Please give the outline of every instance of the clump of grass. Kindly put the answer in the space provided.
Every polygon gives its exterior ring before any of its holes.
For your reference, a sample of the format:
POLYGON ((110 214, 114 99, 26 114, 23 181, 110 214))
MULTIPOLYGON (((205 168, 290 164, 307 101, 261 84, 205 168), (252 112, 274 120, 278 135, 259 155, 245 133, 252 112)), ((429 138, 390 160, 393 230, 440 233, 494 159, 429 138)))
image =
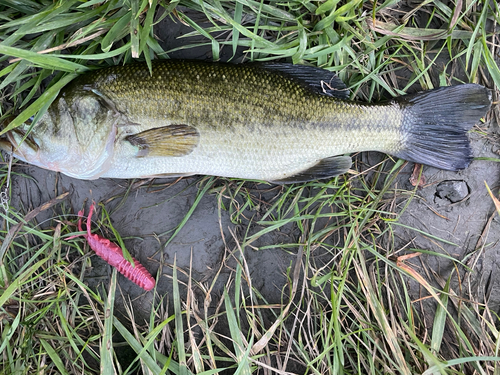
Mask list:
MULTIPOLYGON (((2 257, 0 261, 0 268, 2 272, 1 300, 2 312, 2 368, 8 373, 29 373, 35 371, 41 371, 67 373, 83 373, 99 360, 99 329, 103 316, 95 305, 101 301, 99 295, 89 289, 81 280, 85 272, 85 263, 72 247, 62 245, 61 232, 65 228, 60 222, 54 229, 42 230, 31 224, 24 225, 26 218, 18 217, 13 218, 2 211, 1 215, 8 231, 2 230, 2 257)), ((31 212, 31 220, 42 209, 48 209, 52 205, 65 198, 67 195, 31 212)))
MULTIPOLYGON (((386 162, 374 168, 369 178, 361 175, 283 187, 268 187, 275 197, 264 200, 246 181, 203 179, 194 206, 173 232, 163 234, 173 240, 205 194, 211 193, 236 224, 246 227, 228 248, 226 260, 208 285, 196 281, 188 270, 171 263, 174 303, 171 314, 160 298, 155 298, 147 327, 138 326, 130 307, 127 321, 118 319, 113 309, 117 290, 115 270, 107 290, 92 290, 83 282, 89 260, 78 245, 63 240, 76 230, 62 217, 55 216, 45 230, 4 202, 2 214, 0 270, 3 282, 0 292, 2 366, 7 373, 127 373, 176 374, 234 372, 249 374, 258 372, 335 374, 342 373, 491 373, 498 370, 498 318, 487 306, 460 298, 452 286, 453 274, 445 281, 414 264, 411 255, 426 252, 419 248, 402 254, 389 240, 398 215, 417 191, 398 191, 391 186, 402 162, 384 172, 386 162), (283 303, 270 305, 254 286, 244 253, 270 247, 296 253, 296 260, 287 270, 288 284, 283 286, 283 303), (434 314, 431 328, 407 289, 409 281, 422 285, 434 314), (289 226, 299 233, 294 242, 262 245, 261 238, 289 226), (225 263, 234 265, 222 296, 212 293, 225 263), (125 343, 136 355, 125 367, 118 358, 117 350, 125 343), (203 302, 196 299, 201 291, 203 302), (252 211, 262 213, 253 218, 252 211)), ((149 64, 153 58, 166 58, 173 50, 164 51, 155 37, 155 28, 165 16, 193 27, 184 37, 184 49, 200 47, 189 38, 203 37, 216 61, 227 48, 235 55, 238 48, 244 48, 246 60, 282 59, 320 66, 337 73, 349 85, 353 98, 368 100, 405 93, 414 85, 425 88, 461 81, 490 81, 500 88, 500 72, 497 65, 499 8, 497 2, 424 2, 414 9, 404 9, 396 2, 341 1, 268 3, 249 0, 235 2, 205 1, 50 1, 21 1, 0 3, 0 77, 2 133, 34 116, 33 125, 61 89, 76 74, 101 66, 126 63, 138 58, 149 64), (198 21, 192 12, 200 13, 209 24, 198 21), (438 65, 440 55, 449 57, 443 66, 438 65), (454 74, 462 68, 463 76, 454 74)), ((3 163, 0 173, 1 189, 8 188, 8 163, 3 163)))
MULTIPOLYGON (((393 205, 392 183, 402 163, 387 174, 382 167, 371 179, 361 178, 360 185, 347 178, 338 178, 327 184, 310 183, 302 186, 286 187, 290 192, 280 195, 260 219, 254 232, 235 241, 215 277, 206 286, 195 280, 188 269, 179 269, 175 261, 171 264, 174 308, 170 316, 159 299, 153 303, 149 325, 138 326, 131 306, 126 309, 128 320, 119 319, 112 313, 117 285, 115 269, 107 290, 94 291, 83 282, 88 259, 82 255, 82 250, 63 240, 77 229, 60 219, 54 220, 55 228, 42 230, 30 223, 22 226, 4 258, 9 281, 0 297, 4 314, 2 318, 5 351, 4 366, 14 370, 22 364, 26 370, 95 373, 99 366, 107 373, 132 373, 140 367, 144 373, 210 373, 217 371, 252 373, 261 368, 283 373, 307 373, 336 374, 341 372, 374 373, 400 372, 404 373, 444 371, 448 368, 456 372, 489 372, 496 360, 495 326, 498 321, 487 307, 478 310, 474 302, 460 299, 445 280, 439 289, 409 262, 411 257, 381 247, 382 239, 396 222, 396 215, 386 210, 393 205), (296 250, 296 259, 287 270, 288 284, 284 286, 282 304, 270 305, 254 286, 245 255, 271 227, 286 227, 290 222, 302 232, 296 243, 281 243, 280 248, 296 250), (412 301, 406 286, 409 277, 419 282, 426 289, 436 308, 432 329, 421 320, 418 301, 412 301), (115 353, 122 345, 113 332, 118 332, 137 356, 129 364, 120 363, 115 353), (226 290, 218 300, 211 290, 225 267, 232 267, 231 276, 224 280, 226 290), (461 308, 460 319, 454 314, 451 305, 461 308), (16 350, 19 340, 30 343, 16 350), (450 359, 449 346, 455 351, 450 359)), ((220 197, 220 203, 255 205, 262 200, 253 189, 228 181, 225 189, 215 188, 219 195, 231 190, 231 198, 220 197)), ((416 192, 405 192, 409 198, 416 192)))

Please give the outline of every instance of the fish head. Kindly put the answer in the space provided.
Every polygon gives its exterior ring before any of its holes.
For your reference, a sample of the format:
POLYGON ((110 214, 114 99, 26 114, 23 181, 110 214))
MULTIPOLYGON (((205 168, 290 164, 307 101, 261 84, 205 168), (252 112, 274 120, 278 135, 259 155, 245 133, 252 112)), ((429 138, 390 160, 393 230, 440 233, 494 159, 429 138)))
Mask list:
POLYGON ((71 177, 82 179, 95 179, 108 170, 112 160, 117 126, 120 117, 97 95, 90 91, 80 90, 78 91, 62 92, 34 125, 29 122, 7 132, 0 141, 0 147, 8 152, 12 151, 16 158, 39 167, 63 173, 71 177))

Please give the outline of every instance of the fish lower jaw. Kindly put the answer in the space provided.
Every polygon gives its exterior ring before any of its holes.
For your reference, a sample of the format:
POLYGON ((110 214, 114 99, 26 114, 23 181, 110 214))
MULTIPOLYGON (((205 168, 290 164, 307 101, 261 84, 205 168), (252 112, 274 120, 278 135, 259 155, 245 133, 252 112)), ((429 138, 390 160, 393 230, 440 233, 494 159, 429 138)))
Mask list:
POLYGON ((45 160, 43 163, 41 160, 44 160, 43 156, 38 153, 35 157, 26 158, 19 154, 14 154, 14 157, 24 162, 37 167, 55 172, 59 172, 69 177, 84 180, 94 180, 99 178, 108 168, 103 169, 103 165, 102 164, 96 168, 74 169, 75 164, 67 166, 61 165, 61 163, 57 161, 53 162, 45 160))
MULTIPOLYGON (((82 180, 95 180, 101 177, 105 174, 106 170, 101 170, 103 169, 99 167, 97 168, 89 170, 90 169, 88 169, 83 172, 81 171, 74 171, 61 168, 60 167, 57 171, 69 177, 82 180)), ((56 168, 47 168, 52 170, 56 170, 56 168)))

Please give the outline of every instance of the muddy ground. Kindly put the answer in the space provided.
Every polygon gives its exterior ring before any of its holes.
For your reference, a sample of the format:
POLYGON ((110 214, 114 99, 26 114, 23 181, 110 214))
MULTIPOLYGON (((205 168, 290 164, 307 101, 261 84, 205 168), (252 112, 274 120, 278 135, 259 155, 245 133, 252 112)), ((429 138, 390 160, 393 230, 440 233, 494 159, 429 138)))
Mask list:
MULTIPOLYGON (((234 237, 241 241, 245 228, 231 222, 228 211, 218 209, 217 194, 204 195, 188 221, 172 241, 165 246, 172 233, 192 207, 198 192, 197 185, 204 177, 193 177, 176 180, 135 181, 103 179, 92 181, 82 181, 30 166, 16 164, 13 171, 25 173, 30 179, 13 175, 13 206, 23 212, 38 206, 66 190, 71 192, 68 204, 75 214, 86 201, 104 202, 111 216, 111 223, 124 239, 129 252, 155 274, 161 273, 157 290, 160 295, 172 296, 171 268, 175 258, 178 268, 188 271, 191 266, 194 279, 208 286, 224 260, 228 257, 228 251, 236 248, 234 237)), ((457 173, 442 171, 424 166, 425 185, 401 217, 400 223, 421 230, 422 234, 398 226, 394 248, 400 255, 409 249, 422 249, 459 258, 471 269, 470 273, 461 268, 461 280, 469 282, 460 289, 455 278, 454 291, 465 296, 470 292, 487 301, 494 311, 500 310, 500 244, 500 216, 495 214, 493 203, 485 188, 485 181, 495 193, 499 190, 500 164, 489 161, 474 161, 468 169, 457 173), (449 242, 445 243, 430 236, 438 237, 449 242)), ((281 302, 283 288, 286 283, 286 269, 294 262, 296 249, 286 251, 278 248, 256 251, 248 246, 244 251, 254 285, 270 304, 281 302)), ((454 263, 443 257, 432 255, 423 255, 408 262, 417 270, 429 272, 431 278, 446 280, 455 270, 454 263)), ((488 122, 482 128, 490 135, 486 136, 476 133, 471 134, 475 157, 498 157, 498 125, 488 122)), ((120 275, 119 284, 123 294, 133 300, 137 320, 148 318, 153 293, 146 293, 120 275)), ((184 42, 175 38, 189 30, 185 27, 167 20, 156 32, 166 50, 180 46, 184 42)), ((95 256, 91 259, 93 268, 86 281, 92 284, 107 283, 111 268, 95 256)), ((261 239, 257 246, 297 241, 299 232, 292 228, 283 228, 280 232, 261 239)), ((210 58, 210 46, 196 50, 180 51, 169 55, 174 58, 210 58)), ((409 178, 414 164, 408 164, 396 182, 399 188, 413 190, 409 178)), ((262 190, 263 199, 272 199, 281 189, 270 185, 258 186, 249 181, 246 186, 262 190)), ((214 295, 220 296, 231 269, 225 267, 213 291, 214 295)), ((424 293, 416 282, 409 281, 415 298, 424 293)), ((50 211, 36 218, 40 222, 52 216, 50 211)), ((233 56, 230 50, 224 50, 223 61, 233 56)), ((68 216, 68 220, 75 220, 75 216, 68 216)), ((248 215, 259 213, 249 210, 248 215)), ((117 302, 117 310, 123 304, 117 302)), ((110 233, 101 233, 108 238, 110 233)), ((215 186, 224 185, 216 181, 215 186)))
MULTIPOLYGON (((396 225, 396 249, 419 249, 435 252, 437 255, 423 255, 408 262, 413 268, 433 282, 437 286, 443 287, 450 274, 453 292, 466 299, 472 299, 482 303, 487 303, 491 311, 498 312, 500 308, 500 274, 499 270, 500 248, 500 216, 495 210, 493 202, 488 194, 485 183, 494 191, 498 192, 500 177, 500 163, 488 161, 473 161, 469 168, 459 172, 447 172, 424 166, 425 185, 400 218, 399 223, 421 231, 422 234, 396 225), (463 262, 462 266, 444 257, 448 255, 463 262)), ((471 132, 471 140, 475 157, 498 157, 498 136, 488 139, 471 132)), ((414 298, 428 295, 416 281, 408 279, 414 298)), ((498 125, 491 123, 483 127, 491 134, 498 134, 498 125)), ((403 177, 399 182, 401 187, 409 189, 412 185, 403 177)), ((434 316, 423 313, 430 321, 434 316)), ((421 310, 425 313, 425 303, 421 310)), ((401 254, 407 253, 403 250, 401 254)))

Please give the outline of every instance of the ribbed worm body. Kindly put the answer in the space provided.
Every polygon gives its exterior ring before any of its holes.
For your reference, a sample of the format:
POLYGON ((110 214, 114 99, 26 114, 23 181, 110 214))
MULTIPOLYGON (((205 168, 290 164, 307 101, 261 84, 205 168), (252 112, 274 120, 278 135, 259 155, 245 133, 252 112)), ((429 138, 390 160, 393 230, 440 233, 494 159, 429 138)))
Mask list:
MULTIPOLYGON (((90 231, 91 218, 94 210, 94 202, 90 208, 87 220, 87 233, 83 235, 86 239, 91 249, 95 251, 95 253, 109 264, 117 269, 124 276, 142 288, 148 291, 154 288, 155 284, 155 280, 147 270, 134 257, 133 259, 135 267, 128 261, 124 258, 122 249, 114 243, 96 234, 92 234, 90 231)), ((82 218, 84 214, 84 211, 79 211, 78 215, 80 216, 78 227, 80 231, 83 231, 82 226, 82 218)), ((78 236, 74 236, 67 239, 73 238, 78 236)))
POLYGON ((155 284, 155 280, 149 273, 142 264, 141 264, 134 258, 132 258, 136 267, 132 267, 131 263, 124 258, 119 264, 115 266, 121 274, 138 285, 142 288, 148 291, 154 288, 155 284))

